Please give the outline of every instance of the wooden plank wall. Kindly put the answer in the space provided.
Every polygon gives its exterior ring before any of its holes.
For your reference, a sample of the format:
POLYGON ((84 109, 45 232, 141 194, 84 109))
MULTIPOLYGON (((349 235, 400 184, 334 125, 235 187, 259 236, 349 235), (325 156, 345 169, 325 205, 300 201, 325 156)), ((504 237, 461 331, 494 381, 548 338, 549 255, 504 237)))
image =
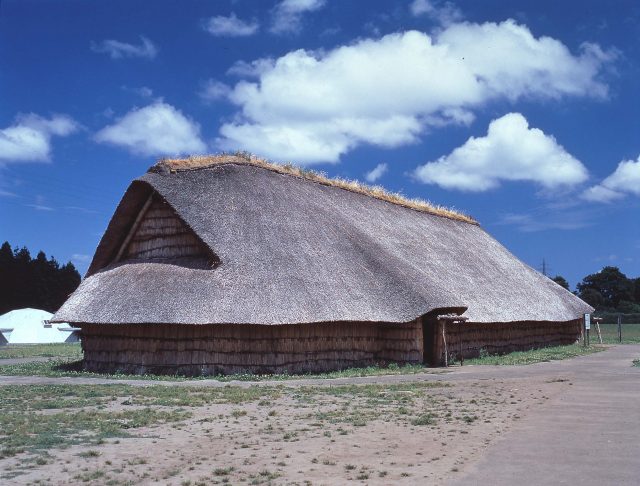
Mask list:
POLYGON ((124 260, 156 260, 192 257, 206 259, 208 256, 206 250, 194 234, 176 215, 169 205, 156 196, 144 215, 129 244, 124 253, 124 260))
MULTIPOLYGON (((449 362, 459 359, 460 353, 466 358, 479 357, 481 348, 490 354, 503 354, 515 351, 522 351, 552 346, 572 344, 579 340, 581 331, 581 320, 565 322, 540 322, 532 321, 512 323, 480 323, 468 322, 460 324, 446 323, 446 336, 449 358, 449 362)), ((442 346, 442 341, 438 335, 438 345, 439 363, 444 364, 444 350, 442 346)), ((441 333, 441 322, 436 328, 441 333)))
POLYGON ((391 363, 422 363, 422 328, 418 321, 405 324, 389 324, 348 322, 271 326, 243 325, 103 325, 82 325, 82 343, 85 359, 85 368, 89 371, 139 373, 175 373, 189 375, 210 375, 224 373, 296 373, 329 371, 351 367, 391 363))

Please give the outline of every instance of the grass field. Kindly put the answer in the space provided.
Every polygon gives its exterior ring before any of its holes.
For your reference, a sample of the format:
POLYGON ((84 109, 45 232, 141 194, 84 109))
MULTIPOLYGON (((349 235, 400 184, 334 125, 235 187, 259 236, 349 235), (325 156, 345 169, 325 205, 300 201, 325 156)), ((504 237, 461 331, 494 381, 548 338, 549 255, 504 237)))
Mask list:
POLYGON ((27 345, 21 344, 9 344, 4 346, 0 346, 0 359, 17 358, 46 357, 55 357, 82 358, 82 352, 80 343, 54 343, 50 344, 31 344, 27 345))
MULTIPOLYGON (((635 344, 640 343, 640 324, 622 324, 622 344, 635 344)), ((618 344, 618 331, 617 324, 600 324, 603 341, 606 344, 618 344)), ((593 323, 590 332, 590 339, 593 344, 598 342, 597 332, 593 323)))
MULTIPOLYGON (((447 369, 426 367, 422 365, 407 365, 401 366, 394 364, 385 367, 375 366, 355 368, 320 374, 282 374, 268 375, 240 374, 209 377, 190 377, 171 375, 140 375, 95 373, 82 371, 81 352, 77 345, 47 345, 42 347, 39 355, 35 346, 14 347, 11 353, 18 357, 28 357, 49 356, 56 351, 61 353, 51 360, 0 365, 0 375, 40 376, 53 377, 91 377, 98 378, 173 381, 180 381, 195 379, 215 379, 223 382, 236 381, 282 381, 313 378, 324 379, 426 373, 446 373, 447 369)), ((581 345, 568 345, 521 352, 516 352, 498 356, 487 356, 464 361, 466 365, 523 365, 547 361, 565 359, 600 351, 605 348, 595 345, 585 348, 581 345)))
POLYGON ((578 344, 561 346, 543 348, 529 351, 515 352, 498 356, 485 356, 468 360, 465 360, 465 364, 472 365, 524 365, 555 360, 561 360, 594 353, 601 351, 607 348, 601 346, 593 345, 589 347, 584 347, 578 344))

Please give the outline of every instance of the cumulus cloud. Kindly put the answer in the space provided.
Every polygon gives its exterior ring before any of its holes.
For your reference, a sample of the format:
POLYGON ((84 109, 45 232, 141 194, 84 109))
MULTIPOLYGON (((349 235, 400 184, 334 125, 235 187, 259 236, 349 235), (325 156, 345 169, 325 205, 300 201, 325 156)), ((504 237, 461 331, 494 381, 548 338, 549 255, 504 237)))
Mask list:
POLYGON ((157 56, 158 50, 156 46, 147 38, 143 36, 140 36, 141 42, 140 46, 115 40, 105 40, 99 43, 91 43, 91 49, 95 52, 108 54, 112 59, 133 58, 141 58, 152 59, 157 56))
POLYGON ((275 60, 260 60, 231 67, 237 75, 242 69, 257 79, 245 79, 236 84, 227 97, 241 109, 234 120, 221 126, 219 144, 224 149, 240 148, 261 153, 276 159, 293 159, 300 163, 335 162, 345 153, 364 143, 390 147, 416 142, 427 127, 471 123, 476 109, 494 99, 546 98, 557 99, 568 96, 605 97, 608 88, 600 78, 603 69, 616 55, 591 44, 584 45, 578 54, 573 54, 559 41, 547 37, 535 38, 526 26, 509 20, 501 23, 472 24, 466 23, 451 25, 433 38, 424 33, 413 31, 388 35, 378 39, 365 39, 327 51, 295 50, 275 60))
POLYGON ((560 186, 571 186, 584 182, 588 176, 587 171, 580 161, 572 156, 551 136, 536 128, 530 128, 525 117, 518 113, 510 113, 491 122, 486 137, 471 137, 462 145, 449 154, 419 167, 414 172, 415 177, 422 182, 439 185, 444 188, 468 191, 484 191, 498 187, 501 181, 528 181, 536 183, 546 188, 556 188, 560 186))
POLYGON ((209 79, 203 83, 203 86, 199 94, 201 98, 205 101, 210 102, 225 98, 230 94, 231 88, 226 84, 219 81, 213 79, 209 79))
POLYGON ((235 13, 232 12, 228 17, 222 16, 215 16, 208 19, 205 24, 205 29, 212 35, 220 37, 245 37, 253 35, 257 33, 259 29, 259 24, 256 20, 249 21, 245 21, 238 18, 235 13))
POLYGON ((6 128, 0 130, 0 163, 48 161, 50 157, 51 147, 51 137, 56 136, 65 137, 78 130, 78 125, 71 117, 64 115, 55 115, 48 119, 32 113, 24 115, 18 115, 14 124, 6 128))
POLYGON ((380 163, 374 168, 370 171, 365 174, 365 178, 367 182, 372 183, 376 182, 379 179, 386 173, 388 169, 388 165, 385 163, 380 163))
POLYGON ((133 109, 113 124, 103 128, 94 137, 96 141, 121 146, 136 154, 147 156, 170 155, 201 153, 206 151, 206 146, 200 137, 200 128, 198 124, 184 115, 170 104, 158 101, 145 107, 133 109))
POLYGON ((631 194, 640 196, 640 155, 636 161, 631 160, 621 161, 614 172, 603 180, 600 184, 594 186, 588 189, 583 193, 582 197, 587 200, 595 202, 610 202, 614 200, 623 198, 626 194, 631 194))
POLYGON ((425 15, 433 19, 442 25, 449 25, 463 18, 462 12, 451 2, 440 2, 429 0, 414 0, 409 7, 411 14, 417 17, 425 15))
POLYGON ((287 34, 296 33, 300 31, 302 27, 302 20, 304 13, 311 12, 321 9, 326 4, 326 0, 283 0, 275 6, 272 13, 273 17, 270 32, 277 34, 287 34))
POLYGON ((586 95, 599 98, 607 97, 607 86, 598 79, 602 65, 613 60, 617 55, 617 51, 604 51, 597 44, 583 43, 577 56, 572 55, 568 48, 558 40, 544 36, 536 39, 526 26, 519 25, 512 19, 499 24, 493 23, 476 24, 462 23, 450 26, 438 36, 438 43, 447 46, 449 56, 460 60, 482 85, 487 97, 503 96, 513 101, 523 97, 559 98, 568 95, 586 95))

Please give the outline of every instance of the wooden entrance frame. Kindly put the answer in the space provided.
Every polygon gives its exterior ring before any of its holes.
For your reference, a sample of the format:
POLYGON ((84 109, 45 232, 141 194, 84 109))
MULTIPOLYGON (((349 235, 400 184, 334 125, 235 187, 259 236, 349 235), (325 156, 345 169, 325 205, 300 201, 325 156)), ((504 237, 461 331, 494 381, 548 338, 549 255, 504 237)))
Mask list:
MULTIPOLYGON (((443 315, 440 315, 437 317, 440 330, 441 328, 442 347, 442 351, 444 355, 444 366, 448 368, 448 348, 446 336, 446 331, 447 323, 453 324, 457 323, 461 325, 468 320, 468 317, 454 314, 447 314, 443 315)), ((459 340, 459 351, 461 359, 461 366, 462 364, 462 332, 460 332, 458 342, 459 340)))
MULTIPOLYGON (((453 324, 458 323, 461 325, 468 320, 468 316, 463 316, 456 314, 439 314, 443 309, 427 313, 421 317, 423 333, 423 363, 433 367, 443 366, 448 366, 448 358, 449 351, 447 343, 447 323, 453 324)), ((461 339, 460 341, 460 355, 462 358, 461 339)))

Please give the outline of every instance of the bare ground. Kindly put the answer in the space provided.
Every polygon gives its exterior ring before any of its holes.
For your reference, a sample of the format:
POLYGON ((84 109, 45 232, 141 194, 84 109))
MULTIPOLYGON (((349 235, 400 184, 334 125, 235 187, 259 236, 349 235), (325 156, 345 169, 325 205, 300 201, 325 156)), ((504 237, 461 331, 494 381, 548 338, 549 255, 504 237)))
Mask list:
MULTIPOLYGON (((267 395, 238 403, 210 403, 179 407, 192 415, 184 420, 134 429, 130 438, 108 439, 96 446, 78 445, 49 449, 45 459, 30 457, 28 452, 0 459, 3 484, 261 484, 443 484, 456 481, 462 484, 556 484, 566 477, 570 483, 601 484, 633 484, 626 479, 640 477, 636 461, 640 428, 640 368, 631 368, 631 358, 640 356, 640 346, 620 346, 601 353, 564 361, 517 367, 474 366, 455 369, 448 373, 280 382, 238 383, 230 386, 263 387, 267 395), (602 450, 596 468, 584 470, 582 455, 602 450), (582 402, 596 405, 579 407, 582 402)), ((0 384, 99 383, 115 381, 84 378, 0 377, 0 384)), ((179 386, 191 388, 229 386, 212 380, 188 382, 143 382, 131 380, 131 386, 179 386)), ((101 413, 149 406, 123 395, 101 405, 101 413)), ((172 407, 154 405, 158 409, 176 410, 172 407)), ((37 413, 56 413, 53 409, 37 413)))

